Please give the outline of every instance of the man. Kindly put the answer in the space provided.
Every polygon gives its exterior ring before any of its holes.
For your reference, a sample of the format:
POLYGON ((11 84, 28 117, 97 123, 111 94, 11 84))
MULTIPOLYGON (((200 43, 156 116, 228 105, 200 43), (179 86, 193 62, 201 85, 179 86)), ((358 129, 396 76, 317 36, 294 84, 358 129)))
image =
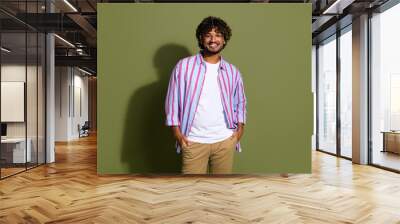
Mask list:
POLYGON ((173 134, 177 141, 177 152, 182 151, 182 173, 187 174, 206 174, 209 165, 212 174, 228 174, 232 172, 233 158, 235 150, 241 151, 239 141, 243 134, 246 117, 246 100, 241 73, 237 68, 223 59, 220 54, 227 44, 231 37, 231 29, 222 19, 215 17, 206 17, 198 26, 196 32, 200 53, 180 60, 175 67, 171 75, 165 103, 166 119, 166 126, 172 126, 173 134))

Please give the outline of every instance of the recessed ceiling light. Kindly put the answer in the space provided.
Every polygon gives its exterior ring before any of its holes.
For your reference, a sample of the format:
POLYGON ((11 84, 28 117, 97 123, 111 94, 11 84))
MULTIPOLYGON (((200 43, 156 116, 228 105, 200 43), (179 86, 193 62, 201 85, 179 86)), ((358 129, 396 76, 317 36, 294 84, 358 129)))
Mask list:
POLYGON ((90 73, 89 72, 78 67, 78 71, 79 70, 84 73, 90 75, 90 76, 94 75, 90 73))
POLYGON ((342 14, 344 9, 354 2, 356 0, 335 0, 328 8, 324 10, 322 14, 326 15, 327 14, 342 14))
POLYGON ((10 53, 12 51, 4 47, 1 47, 1 51, 3 51, 7 53, 10 53))
POLYGON ((60 36, 56 34, 53 35, 68 45, 74 48, 75 48, 75 45, 74 45, 70 42, 60 36))
POLYGON ((64 1, 73 11, 78 12, 78 10, 69 2, 67 1, 69 0, 64 0, 64 1))

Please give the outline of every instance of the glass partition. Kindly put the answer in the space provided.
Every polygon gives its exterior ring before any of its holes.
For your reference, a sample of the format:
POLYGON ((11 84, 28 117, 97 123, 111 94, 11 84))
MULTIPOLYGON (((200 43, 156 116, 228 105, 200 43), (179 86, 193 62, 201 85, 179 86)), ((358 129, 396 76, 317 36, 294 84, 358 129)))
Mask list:
POLYGON ((0 108, 1 112, 1 125, 2 129, 1 144, 1 176, 5 177, 25 170, 27 163, 31 162, 31 158, 32 152, 26 140, 27 127, 26 116, 26 93, 27 87, 26 82, 27 72, 26 59, 27 61, 26 32, 4 33, 1 34, 1 45, 2 49, 1 56, 1 104, 0 108))
POLYGON ((318 149, 324 151, 336 154, 336 36, 334 35, 319 45, 318 50, 318 113, 318 149))
POLYGON ((352 38, 351 25, 342 31, 340 38, 340 123, 340 144, 341 142, 340 152, 341 156, 352 158, 352 38))
MULTIPOLYGON (((45 61, 46 57, 45 46, 46 42, 45 35, 35 28, 13 17, 13 13, 8 14, 0 11, 0 37, 1 55, 0 60, 1 102, 0 109, 1 127, 0 162, 0 177, 1 179, 37 166, 37 165, 45 163, 45 61)), ((43 13, 43 9, 44 1, 1 1, 0 7, 15 10, 15 13, 20 15, 24 13, 43 13)))
POLYGON ((400 20, 400 4, 399 4, 381 13, 373 15, 371 19, 371 30, 372 38, 371 73, 371 122, 372 151, 371 158, 373 164, 400 171, 400 65, 399 61, 400 55, 400 32, 398 28, 398 24, 400 20))

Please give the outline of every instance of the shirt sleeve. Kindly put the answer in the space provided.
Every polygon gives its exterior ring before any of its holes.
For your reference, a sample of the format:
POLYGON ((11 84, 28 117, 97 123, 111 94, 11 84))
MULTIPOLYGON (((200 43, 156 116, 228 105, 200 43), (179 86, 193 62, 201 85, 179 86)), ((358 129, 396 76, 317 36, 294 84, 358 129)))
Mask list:
POLYGON ((246 99, 242 76, 239 70, 237 70, 238 80, 236 84, 236 89, 235 87, 234 95, 235 109, 237 118, 236 120, 240 123, 246 124, 246 113, 247 113, 246 109, 247 105, 246 106, 247 101, 246 99))
POLYGON ((178 90, 179 86, 178 79, 180 67, 181 63, 178 63, 173 70, 171 75, 165 100, 165 104, 166 124, 168 126, 176 126, 180 125, 179 118, 178 113, 179 115, 179 104, 178 106, 179 94, 178 90))

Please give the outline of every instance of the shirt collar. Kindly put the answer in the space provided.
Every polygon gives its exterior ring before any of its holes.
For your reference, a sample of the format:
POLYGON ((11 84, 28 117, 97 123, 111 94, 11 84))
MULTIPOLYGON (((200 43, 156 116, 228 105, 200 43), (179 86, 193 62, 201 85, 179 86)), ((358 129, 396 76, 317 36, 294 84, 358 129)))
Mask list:
MULTIPOLYGON (((204 64, 205 66, 205 61, 200 51, 196 56, 197 58, 196 62, 199 64, 204 64)), ((221 55, 220 62, 220 68, 224 70, 225 69, 225 65, 226 61, 224 60, 222 56, 221 55)))

